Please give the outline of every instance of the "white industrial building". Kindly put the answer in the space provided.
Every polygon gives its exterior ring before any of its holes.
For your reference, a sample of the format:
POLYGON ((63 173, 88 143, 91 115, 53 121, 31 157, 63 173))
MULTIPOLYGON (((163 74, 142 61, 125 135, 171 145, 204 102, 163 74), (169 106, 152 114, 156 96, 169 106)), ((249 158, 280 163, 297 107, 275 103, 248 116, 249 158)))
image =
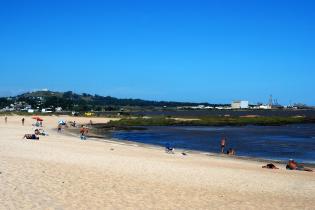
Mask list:
POLYGON ((249 101, 237 100, 235 102, 234 100, 231 104, 231 108, 234 109, 248 109, 249 107, 249 101))

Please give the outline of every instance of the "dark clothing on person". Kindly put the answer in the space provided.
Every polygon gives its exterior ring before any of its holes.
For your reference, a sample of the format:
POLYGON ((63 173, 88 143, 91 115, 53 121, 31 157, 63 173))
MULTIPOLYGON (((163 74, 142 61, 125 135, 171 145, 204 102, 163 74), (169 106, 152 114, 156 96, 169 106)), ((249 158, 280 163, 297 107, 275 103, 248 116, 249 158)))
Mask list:
POLYGON ((26 134, 25 133, 24 138, 32 140, 39 140, 39 136, 38 138, 35 134, 26 134))
POLYGON ((273 169, 278 169, 274 164, 270 163, 268 164, 267 165, 262 167, 262 168, 273 169))
POLYGON ((221 153, 224 153, 224 151, 226 144, 226 138, 222 138, 220 143, 221 149, 221 153))

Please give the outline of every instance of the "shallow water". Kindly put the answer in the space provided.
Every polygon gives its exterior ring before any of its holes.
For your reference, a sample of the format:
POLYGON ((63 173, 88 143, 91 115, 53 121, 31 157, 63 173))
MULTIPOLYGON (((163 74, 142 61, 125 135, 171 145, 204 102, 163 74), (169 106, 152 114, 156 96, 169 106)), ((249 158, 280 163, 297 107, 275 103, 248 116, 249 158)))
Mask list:
POLYGON ((217 127, 179 127, 175 126, 159 127, 146 127, 148 130, 134 131, 116 131, 112 133, 113 137, 121 140, 125 140, 142 143, 163 146, 169 144, 176 148, 201 151, 204 152, 220 152, 220 140, 224 135, 227 139, 227 148, 234 148, 239 156, 245 156, 268 159, 281 160, 287 160, 291 158, 304 163, 315 163, 315 124, 300 124, 296 125, 274 126, 265 126, 217 127))

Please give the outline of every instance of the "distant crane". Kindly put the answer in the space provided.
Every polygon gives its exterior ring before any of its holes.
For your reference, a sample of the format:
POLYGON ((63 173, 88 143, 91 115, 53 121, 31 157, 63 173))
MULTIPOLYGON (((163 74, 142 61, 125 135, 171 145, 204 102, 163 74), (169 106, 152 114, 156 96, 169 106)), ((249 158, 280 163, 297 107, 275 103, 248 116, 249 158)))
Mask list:
POLYGON ((269 103, 270 109, 273 105, 273 97, 274 96, 270 95, 269 99, 269 103))

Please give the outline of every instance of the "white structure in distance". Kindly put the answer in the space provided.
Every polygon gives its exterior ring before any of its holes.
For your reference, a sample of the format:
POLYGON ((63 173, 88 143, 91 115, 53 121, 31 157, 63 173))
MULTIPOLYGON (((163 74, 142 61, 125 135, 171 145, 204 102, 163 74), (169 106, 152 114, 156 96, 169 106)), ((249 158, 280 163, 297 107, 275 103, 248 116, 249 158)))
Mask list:
POLYGON ((249 101, 237 100, 235 102, 234 100, 231 104, 231 108, 234 109, 248 109, 249 107, 249 101))

